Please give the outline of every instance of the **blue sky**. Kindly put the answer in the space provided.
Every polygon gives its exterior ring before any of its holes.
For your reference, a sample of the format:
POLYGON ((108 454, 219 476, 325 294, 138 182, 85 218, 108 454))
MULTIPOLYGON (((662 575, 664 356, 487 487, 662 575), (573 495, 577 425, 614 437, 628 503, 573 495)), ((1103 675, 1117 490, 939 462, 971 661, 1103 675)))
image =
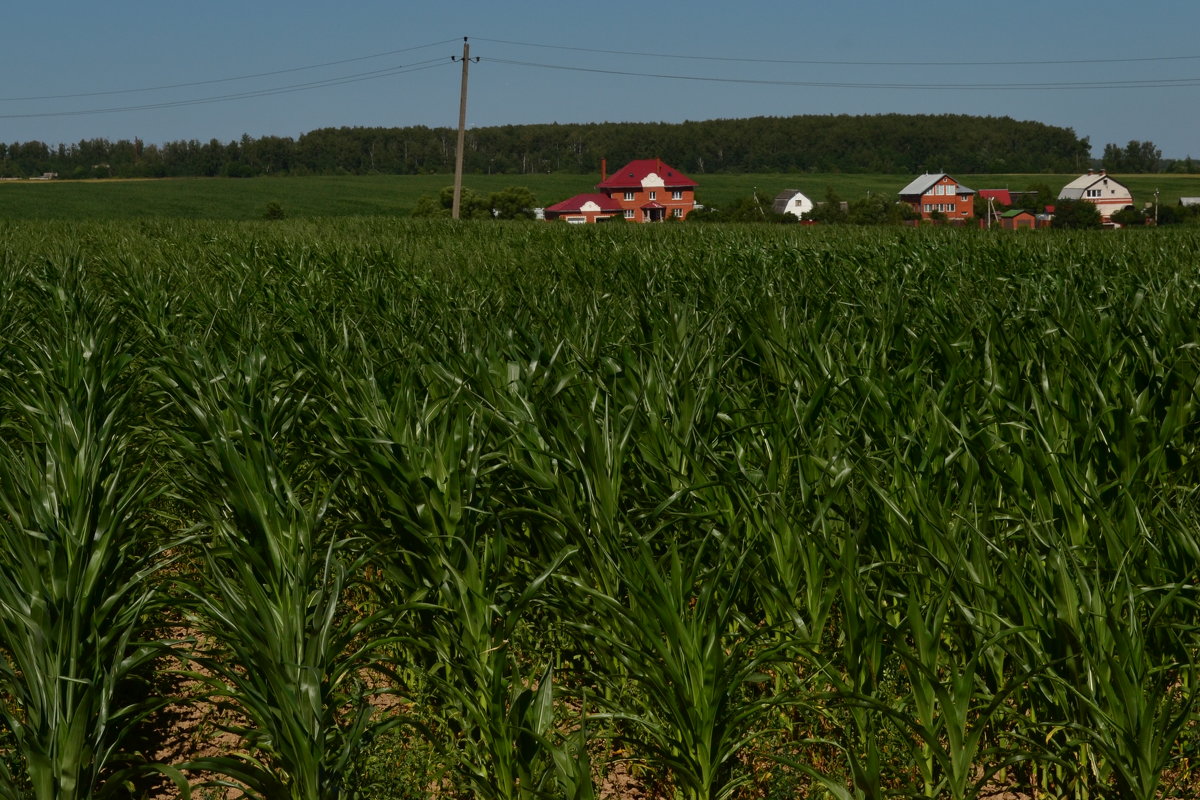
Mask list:
POLYGON ((140 138, 147 142, 273 135, 293 136, 326 126, 457 125, 460 67, 451 61, 467 35, 479 63, 470 65, 469 126, 557 122, 670 121, 794 114, 945 113, 1008 116, 1072 128, 1099 152, 1107 142, 1152 139, 1168 157, 1200 156, 1200 4, 1195 0, 1126 2, 1062 0, 1043 4, 892 2, 674 2, 536 3, 458 2, 214 0, 204 4, 118 0, 106 4, 64 0, 54 4, 18 3, 5 8, 0 63, 0 141, 75 142, 85 138, 140 138), (1130 81, 1158 81, 1160 85, 1119 84, 1130 81))

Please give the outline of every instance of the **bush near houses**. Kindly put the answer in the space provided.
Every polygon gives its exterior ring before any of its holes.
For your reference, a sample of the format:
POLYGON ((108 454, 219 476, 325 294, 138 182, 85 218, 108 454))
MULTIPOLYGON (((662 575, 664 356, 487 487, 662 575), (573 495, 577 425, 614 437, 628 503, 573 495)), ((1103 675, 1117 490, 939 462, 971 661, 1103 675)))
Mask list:
MULTIPOLYGON (((533 219, 536 197, 527 187, 513 186, 487 195, 483 195, 464 187, 460 195, 460 219, 533 219)), ((453 186, 444 187, 437 195, 425 195, 420 198, 410 213, 414 217, 451 217, 454 191, 453 186)))

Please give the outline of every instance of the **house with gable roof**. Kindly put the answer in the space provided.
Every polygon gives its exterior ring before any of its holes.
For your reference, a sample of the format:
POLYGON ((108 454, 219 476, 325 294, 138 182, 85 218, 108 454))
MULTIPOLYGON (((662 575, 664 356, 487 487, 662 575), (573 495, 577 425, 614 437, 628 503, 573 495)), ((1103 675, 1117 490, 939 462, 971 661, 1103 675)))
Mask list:
POLYGON ((630 162, 610 175, 606 175, 602 165, 601 182, 596 185, 597 193, 581 194, 546 208, 544 213, 547 220, 562 219, 572 222, 592 222, 618 214, 630 222, 658 222, 670 219, 684 220, 695 207, 695 191, 698 184, 679 171, 659 159, 641 159, 630 162))
POLYGON ((659 159, 641 159, 632 161, 609 176, 603 176, 596 188, 620 204, 627 220, 638 222, 658 222, 670 218, 682 220, 694 209, 697 183, 659 159))
POLYGON ((578 195, 545 208, 543 212, 544 219, 551 221, 559 219, 569 223, 594 223, 610 217, 623 214, 623 208, 606 194, 596 193, 586 193, 578 195))
POLYGON ((813 210, 815 206, 812 200, 796 189, 786 189, 775 197, 773 204, 773 211, 777 214, 790 214, 798 218, 813 210))
POLYGON ((974 199, 975 191, 958 183, 953 177, 945 173, 925 174, 914 180, 899 192, 900 201, 908 204, 921 214, 922 219, 930 219, 935 212, 942 214, 949 221, 970 219, 974 214, 974 199))
POLYGON ((1097 173, 1090 170, 1084 175, 1080 176, 1063 187, 1058 196, 1059 200, 1082 200, 1094 204, 1100 213, 1101 224, 1112 226, 1111 215, 1133 204, 1132 191, 1102 170, 1097 173))

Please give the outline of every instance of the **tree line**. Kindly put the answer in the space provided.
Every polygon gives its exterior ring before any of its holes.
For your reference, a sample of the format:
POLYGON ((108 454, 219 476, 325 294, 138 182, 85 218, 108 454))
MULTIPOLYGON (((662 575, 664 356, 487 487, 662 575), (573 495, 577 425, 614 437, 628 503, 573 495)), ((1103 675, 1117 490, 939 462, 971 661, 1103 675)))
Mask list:
MULTIPOLYGON (((1089 138, 1077 136, 1072 129, 1003 117, 881 114, 877 115, 814 115, 658 123, 616 123, 504 125, 471 129, 466 136, 465 169, 475 174, 596 173, 603 158, 613 167, 639 157, 660 156, 687 173, 833 172, 902 173, 945 171, 969 173, 1072 172, 1100 165, 1091 159, 1089 138)), ((142 139, 110 141, 102 138, 52 146, 37 141, 0 144, 0 177, 31 177, 53 172, 64 178, 143 177, 239 177, 317 174, 427 174, 453 171, 456 131, 449 127, 328 127, 292 137, 243 135, 239 140, 179 141, 148 145, 142 139)), ((1200 163, 1164 160, 1151 142, 1130 142, 1126 148, 1108 144, 1101 162, 1110 169, 1123 171, 1200 170, 1200 163)))

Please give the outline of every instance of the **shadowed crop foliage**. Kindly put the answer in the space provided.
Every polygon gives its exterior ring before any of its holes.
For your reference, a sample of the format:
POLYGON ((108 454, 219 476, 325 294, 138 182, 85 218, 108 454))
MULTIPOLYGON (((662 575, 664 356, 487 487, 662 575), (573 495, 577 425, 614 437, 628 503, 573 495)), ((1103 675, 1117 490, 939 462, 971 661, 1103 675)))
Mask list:
POLYGON ((0 252, 0 794, 17 799, 129 794, 138 774, 158 769, 200 793, 234 789, 262 798, 485 797, 494 800, 590 800, 610 790, 683 800, 807 797, 977 799, 1008 791, 1025 797, 1142 800, 1196 795, 1200 507, 1200 237, 1191 231, 1043 232, 1028 237, 976 230, 582 226, 288 219, 247 223, 9 224, 0 252), (126 747, 164 703, 212 709, 226 735, 210 750, 170 765, 126 747), (184 680, 153 680, 172 663, 184 680))

